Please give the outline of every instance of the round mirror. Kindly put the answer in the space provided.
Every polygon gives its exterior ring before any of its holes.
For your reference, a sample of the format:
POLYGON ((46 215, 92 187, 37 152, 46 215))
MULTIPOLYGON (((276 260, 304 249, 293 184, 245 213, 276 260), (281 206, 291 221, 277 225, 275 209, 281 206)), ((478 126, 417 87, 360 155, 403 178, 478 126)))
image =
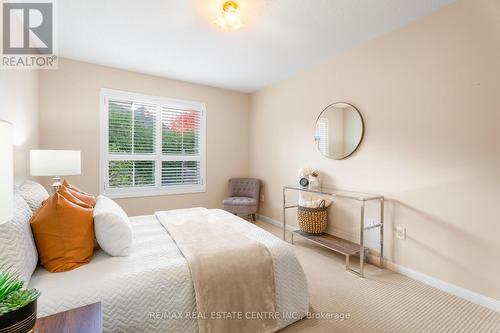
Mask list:
POLYGON ((317 120, 314 138, 318 149, 325 156, 337 160, 346 158, 354 152, 360 144, 363 137, 364 129, 363 119, 359 111, 353 106, 347 103, 335 103, 328 106, 320 115, 317 120))

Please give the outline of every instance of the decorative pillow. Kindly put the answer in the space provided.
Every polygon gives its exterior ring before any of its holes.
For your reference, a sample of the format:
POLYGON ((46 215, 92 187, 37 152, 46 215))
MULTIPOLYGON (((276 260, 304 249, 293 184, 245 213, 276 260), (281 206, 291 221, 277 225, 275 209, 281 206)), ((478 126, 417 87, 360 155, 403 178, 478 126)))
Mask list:
POLYGON ((78 188, 72 185, 65 179, 63 180, 62 186, 66 187, 74 196, 85 202, 93 207, 95 206, 96 202, 96 200, 94 196, 81 190, 78 188))
POLYGON ((70 182, 66 179, 64 179, 62 185, 66 187, 71 188, 71 189, 81 193, 84 194, 90 195, 90 194, 85 192, 77 187, 69 183, 70 182))
POLYGON ((93 208, 93 205, 89 202, 80 199, 77 192, 74 191, 69 188, 68 188, 63 185, 59 188, 58 193, 73 203, 85 208, 93 208))
POLYGON ((14 197, 14 216, 12 220, 6 223, 0 224, 0 266, 11 269, 19 275, 26 285, 29 283, 31 276, 37 265, 38 257, 29 222, 32 215, 31 209, 23 198, 17 192, 14 197))
MULTIPOLYGON (((81 200, 76 196, 74 195, 74 191, 73 191, 64 185, 59 188, 58 193, 73 203, 85 208, 93 208, 93 206, 91 203, 87 203, 81 200)), ((97 242, 96 238, 94 238, 94 251, 95 251, 99 249, 99 245, 97 242)), ((93 199, 95 203, 95 201, 94 197, 91 198, 93 199)))
POLYGON ((84 207, 72 202, 59 193, 55 193, 51 198, 44 202, 43 206, 35 213, 31 220, 31 225, 41 264, 50 272, 61 272, 70 270, 83 265, 89 262, 93 254, 94 238, 93 219, 92 208, 84 207))
POLYGON ((128 216, 118 204, 111 199, 104 196, 100 195, 94 208, 94 224, 97 241, 102 249, 111 256, 127 256, 130 254, 130 250, 132 243, 132 230, 128 216))
POLYGON ((17 190, 17 191, 26 202, 30 208, 33 213, 42 206, 43 201, 49 198, 49 194, 45 188, 40 184, 36 182, 30 180, 26 180, 17 190))

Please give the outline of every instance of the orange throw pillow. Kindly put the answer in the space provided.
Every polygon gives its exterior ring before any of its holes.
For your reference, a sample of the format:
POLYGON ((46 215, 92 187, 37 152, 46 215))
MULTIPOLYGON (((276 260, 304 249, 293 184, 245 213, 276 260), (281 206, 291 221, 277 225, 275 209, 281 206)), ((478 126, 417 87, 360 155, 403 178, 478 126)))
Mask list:
MULTIPOLYGON (((96 205, 93 206, 91 202, 87 203, 81 200, 76 196, 75 196, 74 192, 63 184, 64 185, 59 188, 58 193, 61 195, 71 202, 76 204, 85 208, 92 208, 96 205)), ((96 239, 94 239, 94 251, 98 250, 100 247, 96 239)))
POLYGON ((61 187, 66 187, 71 194, 76 197, 80 200, 94 207, 96 203, 96 201, 95 197, 83 191, 72 185, 65 179, 61 187))
POLYGON ((93 254, 94 240, 93 215, 93 209, 81 206, 72 202, 59 193, 55 193, 51 198, 47 199, 44 203, 34 215, 30 222, 38 252, 41 264, 50 272, 62 272, 74 269, 87 263, 91 260, 93 254))
MULTIPOLYGON (((92 201, 87 200, 87 202, 81 200, 76 196, 80 196, 83 200, 86 200, 85 194, 80 194, 80 195, 71 189, 64 185, 64 183, 63 184, 58 191, 59 195, 60 194, 70 201, 83 207, 88 208, 93 208, 95 205, 95 201, 94 197, 89 195, 92 200, 93 198, 94 202, 93 204, 92 201)), ((100 247, 96 239, 94 239, 94 251, 98 250, 100 247)), ((65 183, 69 184, 65 179, 65 183)))
POLYGON ((83 194, 89 195, 91 194, 87 193, 84 191, 75 186, 70 184, 67 180, 68 179, 64 179, 62 185, 72 189, 73 190, 79 192, 83 194))
POLYGON ((58 191, 58 193, 73 203, 85 208, 93 208, 93 207, 90 202, 86 202, 78 198, 76 194, 70 189, 64 186, 61 186, 58 191))

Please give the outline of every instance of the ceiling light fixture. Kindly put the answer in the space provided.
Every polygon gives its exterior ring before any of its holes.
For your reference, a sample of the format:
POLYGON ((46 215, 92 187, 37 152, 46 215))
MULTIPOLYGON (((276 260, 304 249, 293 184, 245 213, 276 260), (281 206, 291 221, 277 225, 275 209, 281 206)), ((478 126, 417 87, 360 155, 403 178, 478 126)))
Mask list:
POLYGON ((234 1, 227 1, 223 4, 221 13, 216 23, 222 30, 231 31, 235 31, 239 29, 243 26, 241 20, 238 3, 234 1))

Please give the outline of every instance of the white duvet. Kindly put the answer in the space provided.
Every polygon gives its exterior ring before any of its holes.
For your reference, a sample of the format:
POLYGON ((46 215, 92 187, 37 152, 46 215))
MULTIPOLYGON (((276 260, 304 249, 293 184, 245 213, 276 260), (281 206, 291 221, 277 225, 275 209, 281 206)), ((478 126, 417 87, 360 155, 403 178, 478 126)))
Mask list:
MULTIPOLYGON (((130 257, 110 257, 101 250, 96 253, 90 264, 83 266, 72 271, 61 273, 50 273, 38 267, 30 281, 30 286, 38 289, 43 293, 38 302, 38 316, 41 317, 73 308, 100 301, 103 307, 104 332, 198 332, 197 320, 191 315, 196 311, 194 291, 187 262, 168 233, 154 216, 131 217, 134 238, 130 257)), ((287 318, 280 319, 280 329, 300 319, 309 309, 307 285, 304 273, 290 245, 258 227, 225 211, 216 209, 211 211, 222 219, 233 222, 249 237, 264 244, 269 250, 273 258, 273 266, 275 271, 277 311, 286 314, 287 318)))

